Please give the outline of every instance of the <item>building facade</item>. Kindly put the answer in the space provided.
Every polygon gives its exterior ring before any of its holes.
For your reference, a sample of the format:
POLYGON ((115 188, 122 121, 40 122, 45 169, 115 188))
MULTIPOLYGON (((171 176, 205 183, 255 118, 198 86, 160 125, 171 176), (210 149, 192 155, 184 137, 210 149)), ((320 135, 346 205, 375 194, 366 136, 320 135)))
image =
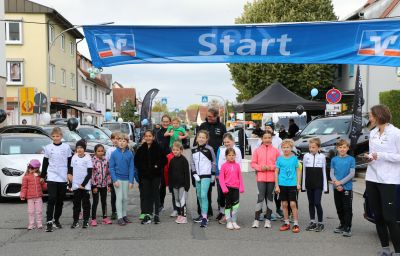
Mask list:
MULTIPOLYGON (((1 59, 0 66, 0 109, 6 109, 6 81, 7 79, 6 74, 6 70, 5 53, 5 26, 3 25, 1 26, 0 27, 0 61, 1 59)), ((4 21, 4 5, 0 5, 0 19, 4 21)), ((3 125, 7 122, 6 121, 2 123, 4 124, 3 125)))
POLYGON ((77 115, 77 110, 71 107, 77 100, 77 84, 76 39, 83 39, 83 35, 67 20, 54 9, 26 0, 5 0, 5 18, 9 21, 5 22, 6 47, 7 109, 13 123, 20 123, 22 119, 26 119, 28 124, 36 122, 36 115, 32 113, 32 104, 30 96, 25 105, 20 98, 22 88, 34 87, 34 93, 43 92, 51 103, 51 117, 68 117, 77 115), (62 32, 67 29, 72 29, 67 32, 62 32))

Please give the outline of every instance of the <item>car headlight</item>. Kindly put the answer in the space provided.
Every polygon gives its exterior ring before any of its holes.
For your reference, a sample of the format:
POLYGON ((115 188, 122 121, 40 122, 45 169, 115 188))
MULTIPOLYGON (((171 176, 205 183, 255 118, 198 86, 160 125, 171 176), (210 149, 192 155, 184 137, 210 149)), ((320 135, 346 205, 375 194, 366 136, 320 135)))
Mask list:
POLYGON ((9 176, 20 176, 24 174, 24 171, 19 170, 11 168, 8 168, 6 167, 2 169, 2 173, 3 171, 4 175, 9 176))

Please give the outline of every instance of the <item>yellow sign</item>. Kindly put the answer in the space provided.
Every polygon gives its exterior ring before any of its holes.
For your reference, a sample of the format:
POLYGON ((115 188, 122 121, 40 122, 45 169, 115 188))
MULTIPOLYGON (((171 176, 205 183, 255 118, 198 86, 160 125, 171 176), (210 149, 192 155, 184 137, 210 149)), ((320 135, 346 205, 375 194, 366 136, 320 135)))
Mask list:
POLYGON ((35 88, 31 87, 25 87, 19 89, 19 95, 20 111, 21 115, 29 115, 33 114, 35 88))
POLYGON ((251 119, 254 120, 262 120, 263 114, 261 113, 252 113, 251 115, 251 119))

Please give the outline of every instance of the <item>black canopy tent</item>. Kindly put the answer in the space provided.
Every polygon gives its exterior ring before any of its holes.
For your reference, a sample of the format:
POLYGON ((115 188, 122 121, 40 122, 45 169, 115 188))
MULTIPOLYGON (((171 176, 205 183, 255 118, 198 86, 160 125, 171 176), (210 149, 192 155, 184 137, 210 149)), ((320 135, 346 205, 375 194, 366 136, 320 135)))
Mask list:
POLYGON ((324 102, 320 102, 307 100, 297 95, 289 90, 276 80, 275 82, 259 93, 255 96, 247 101, 241 104, 234 105, 234 109, 236 112, 251 113, 291 112, 295 112, 297 106, 302 105, 305 111, 313 111, 324 112, 326 104, 324 102))

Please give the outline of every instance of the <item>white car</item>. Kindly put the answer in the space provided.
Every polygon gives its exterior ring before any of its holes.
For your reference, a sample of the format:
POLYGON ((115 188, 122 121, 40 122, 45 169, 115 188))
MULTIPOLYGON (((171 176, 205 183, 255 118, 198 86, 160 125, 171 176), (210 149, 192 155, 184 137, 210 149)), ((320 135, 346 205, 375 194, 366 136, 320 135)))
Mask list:
POLYGON ((42 163, 43 157, 43 147, 53 142, 48 136, 38 134, 18 133, 10 133, 4 134, 0 134, 0 200, 2 197, 19 198, 23 176, 27 170, 27 165, 31 159, 37 159, 42 163))

